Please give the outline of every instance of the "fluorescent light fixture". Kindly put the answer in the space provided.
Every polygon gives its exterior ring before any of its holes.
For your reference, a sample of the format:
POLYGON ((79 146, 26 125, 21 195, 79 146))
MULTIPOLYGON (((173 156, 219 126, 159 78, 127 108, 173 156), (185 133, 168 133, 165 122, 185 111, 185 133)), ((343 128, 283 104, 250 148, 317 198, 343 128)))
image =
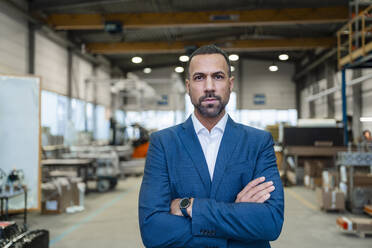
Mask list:
POLYGON ((285 61, 289 59, 289 56, 286 54, 280 54, 279 56, 279 60, 285 61))
POLYGON ((236 54, 233 54, 229 55, 229 60, 234 61, 238 61, 239 60, 239 56, 236 54))
POLYGON ((279 67, 278 69, 278 66, 274 65, 271 65, 269 68, 269 69, 271 72, 275 72, 278 71, 279 67))
POLYGON ((372 117, 361 117, 360 120, 362 122, 372 122, 372 117))
POLYGON ((146 68, 144 68, 143 72, 147 74, 151 73, 152 69, 148 67, 146 68))
POLYGON ((142 62, 142 58, 137 56, 135 57, 134 57, 130 60, 134 63, 137 64, 142 62))
POLYGON ((183 55, 179 57, 179 59, 181 62, 185 62, 189 61, 189 57, 187 55, 183 55))
POLYGON ((233 66, 230 67, 231 72, 234 72, 235 71, 235 67, 233 66))
POLYGON ((175 70, 175 72, 180 73, 184 72, 184 68, 182 67, 176 67, 175 70))

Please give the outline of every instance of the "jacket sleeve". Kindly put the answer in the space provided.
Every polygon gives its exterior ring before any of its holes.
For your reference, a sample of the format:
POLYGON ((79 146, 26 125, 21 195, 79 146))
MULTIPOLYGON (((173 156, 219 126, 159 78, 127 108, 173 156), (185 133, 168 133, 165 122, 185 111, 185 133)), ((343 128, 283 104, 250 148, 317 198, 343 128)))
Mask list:
POLYGON ((165 157, 164 148, 161 143, 159 138, 156 134, 151 136, 151 140, 147 156, 144 174, 139 197, 139 224, 143 243, 147 247, 160 247, 164 248, 171 247, 202 247, 206 246, 211 247, 227 247, 227 240, 223 238, 207 237, 201 237, 193 236, 191 230, 191 220, 183 217, 170 214, 170 205, 172 200, 169 179, 165 157))
POLYGON ((217 202, 212 199, 195 199, 193 204, 192 231, 193 235, 201 237, 208 236, 238 240, 245 242, 249 242, 257 240, 264 240, 271 241, 277 239, 280 234, 282 228, 284 211, 284 198, 283 189, 276 163, 276 159, 274 151, 272 138, 269 133, 265 133, 265 140, 262 145, 257 159, 254 174, 254 178, 265 176, 267 182, 272 180, 276 188, 271 194, 271 198, 264 203, 231 203, 217 202))

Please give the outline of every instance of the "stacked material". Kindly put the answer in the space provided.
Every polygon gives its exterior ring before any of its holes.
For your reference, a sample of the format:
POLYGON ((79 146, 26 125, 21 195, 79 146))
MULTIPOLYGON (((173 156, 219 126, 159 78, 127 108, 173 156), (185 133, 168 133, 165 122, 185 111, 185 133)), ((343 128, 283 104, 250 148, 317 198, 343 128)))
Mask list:
POLYGON ((83 210, 83 205, 85 186, 82 182, 81 178, 58 178, 50 182, 42 184, 42 214, 57 214, 62 213, 67 211, 71 213, 71 207, 77 206, 81 207, 79 209, 83 210))
POLYGON ((305 160, 304 165, 304 185, 309 188, 315 190, 315 188, 323 186, 322 185, 322 173, 324 166, 324 162, 321 160, 305 160))
POLYGON ((317 187, 316 192, 319 203, 321 209, 327 211, 333 210, 344 211, 345 209, 345 194, 338 188, 339 182, 339 175, 337 171, 322 171, 322 187, 317 187))
POLYGON ((372 234, 372 219, 370 218, 357 218, 343 217, 339 217, 336 221, 337 224, 340 229, 347 232, 354 233, 360 236, 361 237, 365 237, 366 234, 372 234))

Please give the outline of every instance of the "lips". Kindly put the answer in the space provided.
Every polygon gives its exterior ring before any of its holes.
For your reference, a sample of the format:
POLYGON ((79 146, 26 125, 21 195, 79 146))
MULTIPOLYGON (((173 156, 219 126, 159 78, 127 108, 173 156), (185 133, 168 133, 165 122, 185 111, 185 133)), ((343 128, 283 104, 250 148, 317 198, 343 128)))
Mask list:
POLYGON ((217 101, 217 99, 215 98, 207 98, 202 101, 206 102, 210 102, 217 101))

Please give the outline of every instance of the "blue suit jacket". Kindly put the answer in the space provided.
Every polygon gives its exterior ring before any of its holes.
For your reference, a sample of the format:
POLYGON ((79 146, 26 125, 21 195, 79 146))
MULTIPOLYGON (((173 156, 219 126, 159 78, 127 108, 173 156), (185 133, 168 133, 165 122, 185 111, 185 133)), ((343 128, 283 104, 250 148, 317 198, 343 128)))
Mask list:
POLYGON ((184 123, 152 134, 139 198, 139 221, 142 239, 145 247, 270 247, 269 241, 277 239, 282 229, 284 209, 284 198, 282 185, 277 167, 272 138, 270 133, 236 123, 229 117, 220 146, 216 162, 213 181, 211 181, 204 155, 190 118, 184 123), (251 180, 265 175, 267 181, 272 180, 276 188, 269 199, 264 203, 234 203, 237 195, 251 180), (191 197, 195 198, 192 211, 192 219, 170 214, 170 204, 174 198, 191 197))

